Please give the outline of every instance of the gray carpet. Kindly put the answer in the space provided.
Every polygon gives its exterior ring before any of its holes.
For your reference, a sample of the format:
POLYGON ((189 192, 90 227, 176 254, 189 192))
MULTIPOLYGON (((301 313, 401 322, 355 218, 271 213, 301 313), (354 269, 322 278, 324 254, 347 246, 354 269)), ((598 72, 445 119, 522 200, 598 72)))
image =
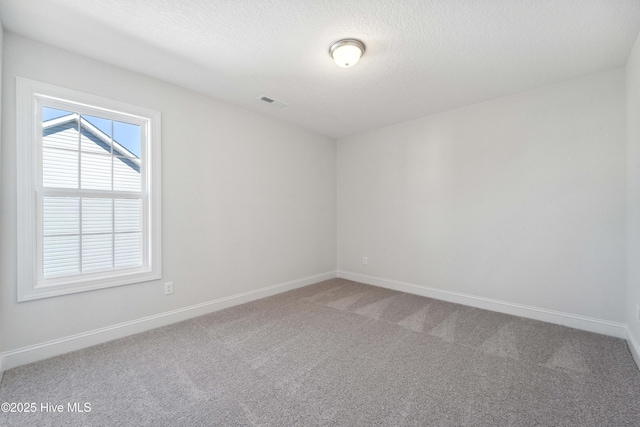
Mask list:
POLYGON ((493 426, 640 426, 640 374, 623 340, 342 280, 335 279, 8 371, 0 387, 0 402, 91 403, 90 413, 0 413, 0 425, 7 426, 199 426, 220 425, 311 426, 315 425, 366 426, 480 425, 493 426))

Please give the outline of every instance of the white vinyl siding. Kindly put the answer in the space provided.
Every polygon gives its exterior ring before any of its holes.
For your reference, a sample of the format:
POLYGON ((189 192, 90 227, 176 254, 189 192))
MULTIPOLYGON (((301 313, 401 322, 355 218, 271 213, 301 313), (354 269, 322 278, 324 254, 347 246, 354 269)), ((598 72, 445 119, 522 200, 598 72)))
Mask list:
POLYGON ((19 117, 19 129, 23 138, 31 135, 30 147, 24 149, 23 158, 29 158, 28 163, 21 161, 20 186, 35 196, 35 204, 24 197, 19 205, 25 214, 18 233, 29 248, 20 250, 19 270, 23 273, 19 279, 19 300, 27 300, 160 278, 159 151, 159 113, 149 111, 19 78, 19 83, 32 87, 20 110, 36 120, 19 117), (39 92, 33 89, 42 86, 54 92, 69 93, 69 98, 39 92), (127 108, 123 110, 112 108, 113 103, 127 108), (75 98, 90 98, 95 104, 75 98), (34 254, 30 259, 23 259, 27 253, 34 254), (131 115, 130 108, 137 112, 131 115))
POLYGON ((139 171, 136 171, 134 162, 129 159, 118 157, 113 157, 113 180, 114 190, 119 191, 129 191, 134 192, 139 190, 141 183, 141 177, 139 171))
MULTIPOLYGON (((116 154, 132 154, 127 151, 113 149, 115 142, 110 136, 113 121, 95 116, 90 119, 99 120, 108 134, 93 126, 78 112, 66 111, 66 116, 42 121, 42 191, 43 197, 42 210, 44 243, 40 255, 43 259, 42 279, 92 272, 138 267, 142 265, 144 247, 142 243, 142 194, 140 159, 132 155, 125 157, 116 154), (76 189, 77 197, 56 197, 48 194, 56 188, 76 189), (82 190, 98 190, 107 192, 104 197, 86 197, 82 190), (128 192, 130 199, 116 199, 120 191, 128 192)), ((137 132, 134 137, 142 138, 145 133, 137 132)), ((137 141, 136 145, 144 145, 137 141)))

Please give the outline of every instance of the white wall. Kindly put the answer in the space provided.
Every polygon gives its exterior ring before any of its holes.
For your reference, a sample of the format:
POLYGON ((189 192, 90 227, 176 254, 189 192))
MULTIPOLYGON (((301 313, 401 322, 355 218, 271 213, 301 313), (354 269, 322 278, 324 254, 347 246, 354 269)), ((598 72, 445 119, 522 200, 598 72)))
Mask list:
POLYGON ((614 322, 625 322, 625 80, 623 68, 550 86, 338 140, 338 271, 380 278, 614 322), (368 265, 362 265, 362 256, 368 257, 368 265))
MULTIPOLYGON (((4 347, 3 341, 2 326, 5 322, 2 314, 0 311, 0 382, 2 381, 3 373, 3 365, 2 354, 4 347)), ((4 30, 0 21, 0 82, 2 79, 2 72, 4 60, 3 54, 4 38, 4 30)), ((0 150, 0 214, 2 211, 3 176, 2 169, 2 150, 0 150)), ((1 291, 4 285, 0 277, 0 305, 1 307, 4 297, 1 291)), ((2 133, 2 103, 0 102, 0 137, 2 133)), ((0 246, 0 265, 2 265, 2 261, 4 257, 3 249, 0 246)), ((3 242, 3 231, 1 226, 0 229, 0 242, 3 242)), ((2 88, 0 83, 0 99, 2 99, 2 88)))
POLYGON ((162 82, 6 33, 2 90, 3 118, 0 172, 0 353, 184 307, 334 270, 337 256, 339 270, 628 324, 639 341, 640 329, 632 321, 634 304, 640 301, 640 249, 640 212, 640 136, 640 43, 636 43, 626 71, 629 184, 629 263, 626 283, 625 240, 625 71, 618 69, 342 139, 337 144, 333 140, 162 82), (15 277, 16 212, 15 165, 15 76, 27 77, 159 110, 163 113, 163 280, 17 304, 15 277), (167 298, 162 293, 162 281, 175 282, 175 294, 167 298), (368 256, 369 265, 362 266, 362 256, 368 256), (336 185, 338 221, 336 232, 336 185))
POLYGON ((636 318, 636 304, 640 304, 640 34, 627 62, 626 72, 627 140, 627 163, 628 179, 627 183, 628 205, 627 219, 628 227, 627 280, 626 317, 630 334, 635 344, 635 354, 636 360, 640 367, 640 325, 636 318))
POLYGON ((5 352, 127 321, 335 270, 336 248, 335 202, 336 194, 335 140, 212 99, 163 82, 6 33, 3 90, 2 187, 2 260, 0 266, 1 335, 5 352), (159 110, 162 114, 163 236, 163 280, 16 304, 16 174, 15 81, 16 75, 159 110), (162 281, 174 281, 175 295, 163 296, 162 281))

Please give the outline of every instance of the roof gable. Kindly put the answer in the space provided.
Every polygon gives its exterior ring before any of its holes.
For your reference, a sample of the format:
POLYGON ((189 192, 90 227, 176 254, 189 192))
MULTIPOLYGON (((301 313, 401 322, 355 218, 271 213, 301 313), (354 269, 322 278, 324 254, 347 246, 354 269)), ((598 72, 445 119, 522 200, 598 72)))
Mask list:
POLYGON ((106 134, 83 117, 77 113, 71 113, 71 114, 43 122, 43 132, 50 130, 54 133, 56 132, 55 128, 61 127, 62 125, 74 123, 76 124, 80 123, 80 127, 85 135, 97 144, 103 147, 107 152, 112 146, 114 154, 129 158, 132 162, 139 166, 140 161, 136 158, 135 154, 130 151, 115 140, 113 140, 106 134))

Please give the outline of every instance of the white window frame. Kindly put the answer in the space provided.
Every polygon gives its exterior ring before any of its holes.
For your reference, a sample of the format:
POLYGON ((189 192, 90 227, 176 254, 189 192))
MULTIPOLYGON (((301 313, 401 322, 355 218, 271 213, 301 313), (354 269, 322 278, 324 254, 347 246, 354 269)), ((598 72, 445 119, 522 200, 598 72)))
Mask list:
POLYGON ((154 280, 161 278, 161 192, 160 148, 161 114, 157 111, 49 84, 17 77, 17 215, 17 298, 19 302, 154 280), (45 279, 42 274, 42 263, 39 256, 42 252, 42 230, 39 204, 42 198, 41 163, 42 118, 41 113, 43 103, 47 106, 69 110, 69 104, 82 113, 108 118, 120 118, 126 116, 129 122, 140 125, 143 137, 141 143, 141 156, 144 160, 141 167, 143 227, 142 266, 94 273, 86 273, 45 279))

